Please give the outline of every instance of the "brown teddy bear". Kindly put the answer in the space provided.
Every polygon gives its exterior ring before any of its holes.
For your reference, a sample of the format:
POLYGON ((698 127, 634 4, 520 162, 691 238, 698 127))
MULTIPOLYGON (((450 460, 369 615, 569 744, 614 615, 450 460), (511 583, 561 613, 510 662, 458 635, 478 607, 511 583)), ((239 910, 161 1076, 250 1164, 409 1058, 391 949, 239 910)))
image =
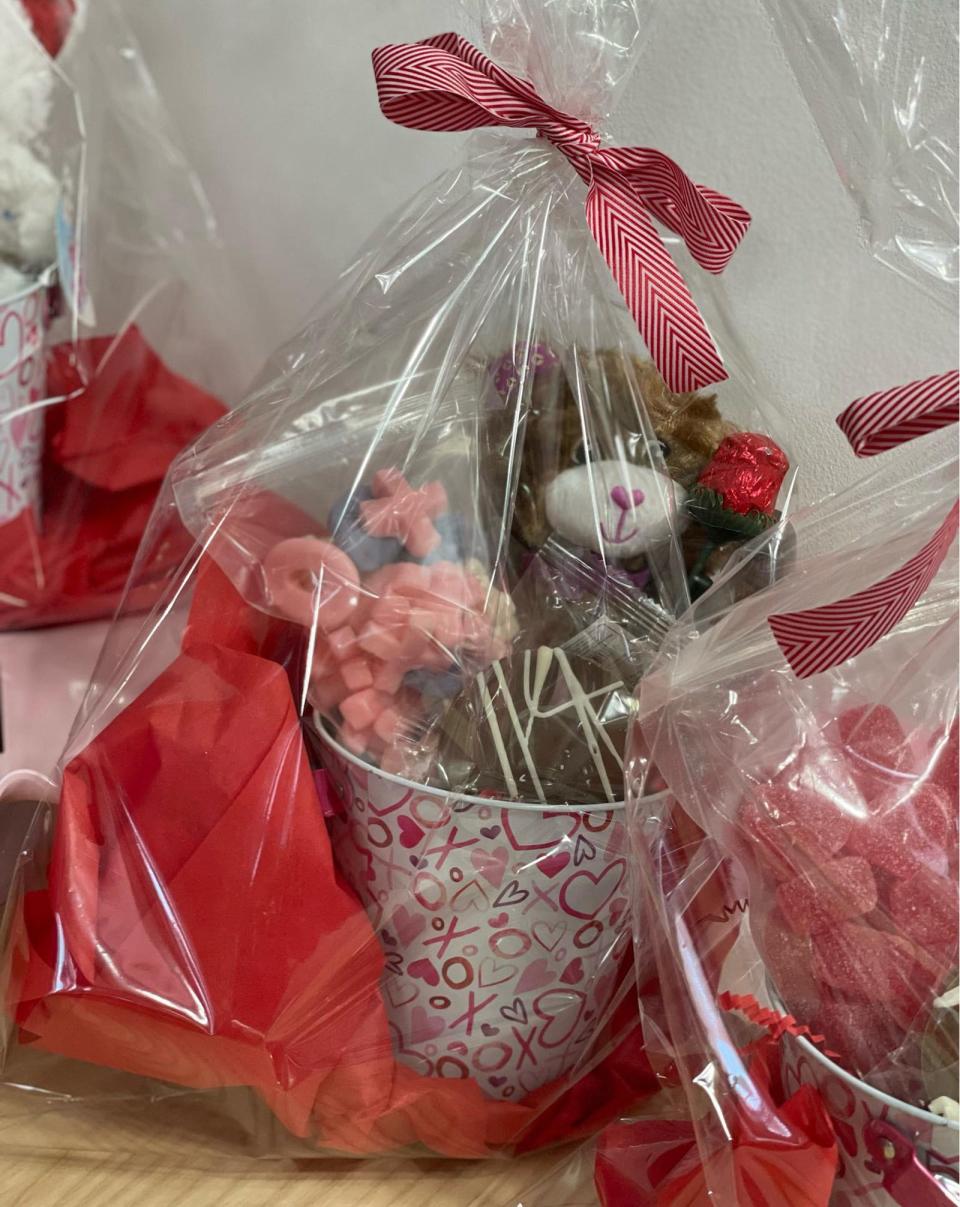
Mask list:
POLYGON ((514 516, 513 534, 528 548, 540 548, 556 527, 547 516, 547 496, 552 482, 570 468, 618 459, 621 442, 624 461, 650 468, 649 446, 657 443, 666 473, 683 488, 691 487, 724 438, 736 429, 720 415, 715 394, 673 394, 651 362, 610 349, 590 355, 577 355, 574 388, 559 362, 542 367, 534 376, 524 423, 523 445, 514 516))
MULTIPOLYGON (((510 594, 520 630, 507 655, 464 683, 463 690, 438 708, 437 782, 466 792, 569 805, 621 800, 624 750, 635 686, 655 658, 684 594, 664 597, 683 577, 674 535, 679 530, 692 593, 752 533, 774 518, 753 508, 752 499, 775 496, 786 464, 781 451, 767 438, 739 431, 721 414, 714 394, 670 392, 652 363, 611 350, 586 353, 573 348, 564 365, 546 345, 536 345, 519 370, 510 356, 493 367, 496 395, 483 431, 490 444, 494 501, 514 498, 510 594)), ((755 589, 744 576, 737 574, 738 591, 755 589)))
MULTIPOLYGON (((671 529, 681 531, 684 557, 693 596, 702 593, 745 537, 758 533, 776 517, 772 510, 754 517, 756 524, 722 529, 703 522, 703 510, 690 514, 688 499, 722 447, 729 455, 771 461, 770 474, 782 477, 788 467, 778 447, 768 440, 754 448, 739 448, 737 428, 719 412, 716 394, 670 392, 653 363, 615 349, 574 355, 566 372, 556 356, 545 355, 529 377, 529 405, 525 407, 512 532, 527 550, 541 550, 552 537, 574 544, 627 571, 636 571, 669 542, 671 529)), ((738 594, 748 593, 771 581, 791 545, 789 541, 778 544, 772 557, 757 556, 738 584, 738 594)))

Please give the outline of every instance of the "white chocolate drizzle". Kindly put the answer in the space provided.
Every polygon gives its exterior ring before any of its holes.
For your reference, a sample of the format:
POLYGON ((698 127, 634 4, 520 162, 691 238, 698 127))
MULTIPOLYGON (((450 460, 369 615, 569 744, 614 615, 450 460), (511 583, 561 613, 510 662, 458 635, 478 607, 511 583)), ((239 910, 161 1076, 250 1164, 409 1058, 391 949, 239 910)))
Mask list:
MULTIPOLYGON (((531 740, 536 723, 570 710, 575 710, 589 752, 601 781, 607 801, 615 799, 601 748, 601 741, 622 772, 623 760, 598 717, 592 701, 624 687, 623 681, 619 680, 587 693, 575 675, 565 651, 548 647, 538 647, 534 664, 530 649, 523 652, 523 690, 527 716, 526 727, 522 723, 500 661, 494 662, 492 666, 515 739, 519 745, 525 765, 539 800, 547 803, 533 756, 531 740), (569 700, 550 708, 541 708, 541 697, 554 659, 558 665, 569 695, 569 700)), ((513 797, 517 796, 517 785, 495 709, 484 674, 478 674, 477 680, 485 717, 508 789, 513 797)))

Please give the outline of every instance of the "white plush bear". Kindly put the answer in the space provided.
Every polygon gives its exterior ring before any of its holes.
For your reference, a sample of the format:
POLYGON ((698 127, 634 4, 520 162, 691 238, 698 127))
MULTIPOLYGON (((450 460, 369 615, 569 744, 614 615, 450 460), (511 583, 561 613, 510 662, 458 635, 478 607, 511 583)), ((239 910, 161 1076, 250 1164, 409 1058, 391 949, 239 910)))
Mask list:
MULTIPOLYGON (((59 194, 58 181, 38 153, 49 117, 54 77, 52 65, 31 35, 20 0, 0 0, 0 272, 5 262, 4 279, 12 281, 9 269, 30 273, 45 269, 55 257, 55 217, 59 194)), ((0 288, 0 293, 9 293, 9 288, 0 288)))

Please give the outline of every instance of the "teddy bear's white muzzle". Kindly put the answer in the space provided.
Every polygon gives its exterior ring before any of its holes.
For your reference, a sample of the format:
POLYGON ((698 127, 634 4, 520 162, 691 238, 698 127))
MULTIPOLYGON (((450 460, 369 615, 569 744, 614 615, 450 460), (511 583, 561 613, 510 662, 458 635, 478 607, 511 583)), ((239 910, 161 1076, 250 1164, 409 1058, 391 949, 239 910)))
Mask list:
POLYGON ((545 498, 546 517, 557 534, 576 544, 621 561, 637 556, 669 537, 672 511, 679 529, 683 520, 682 506, 686 493, 668 477, 650 468, 617 461, 602 461, 565 470, 548 485, 545 498))

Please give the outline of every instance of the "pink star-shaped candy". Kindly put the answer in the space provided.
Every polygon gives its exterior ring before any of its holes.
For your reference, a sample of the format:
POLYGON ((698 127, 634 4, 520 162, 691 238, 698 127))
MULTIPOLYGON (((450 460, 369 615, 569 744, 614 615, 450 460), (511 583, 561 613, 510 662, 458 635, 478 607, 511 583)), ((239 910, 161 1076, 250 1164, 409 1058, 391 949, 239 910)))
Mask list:
POLYGON ((440 544, 441 536, 432 522, 446 511, 448 506, 446 491, 440 482, 430 482, 419 488, 412 488, 398 469, 381 470, 374 475, 372 487, 375 498, 360 503, 362 522, 367 532, 374 537, 392 537, 398 539, 414 557, 422 558, 430 554, 440 544))

